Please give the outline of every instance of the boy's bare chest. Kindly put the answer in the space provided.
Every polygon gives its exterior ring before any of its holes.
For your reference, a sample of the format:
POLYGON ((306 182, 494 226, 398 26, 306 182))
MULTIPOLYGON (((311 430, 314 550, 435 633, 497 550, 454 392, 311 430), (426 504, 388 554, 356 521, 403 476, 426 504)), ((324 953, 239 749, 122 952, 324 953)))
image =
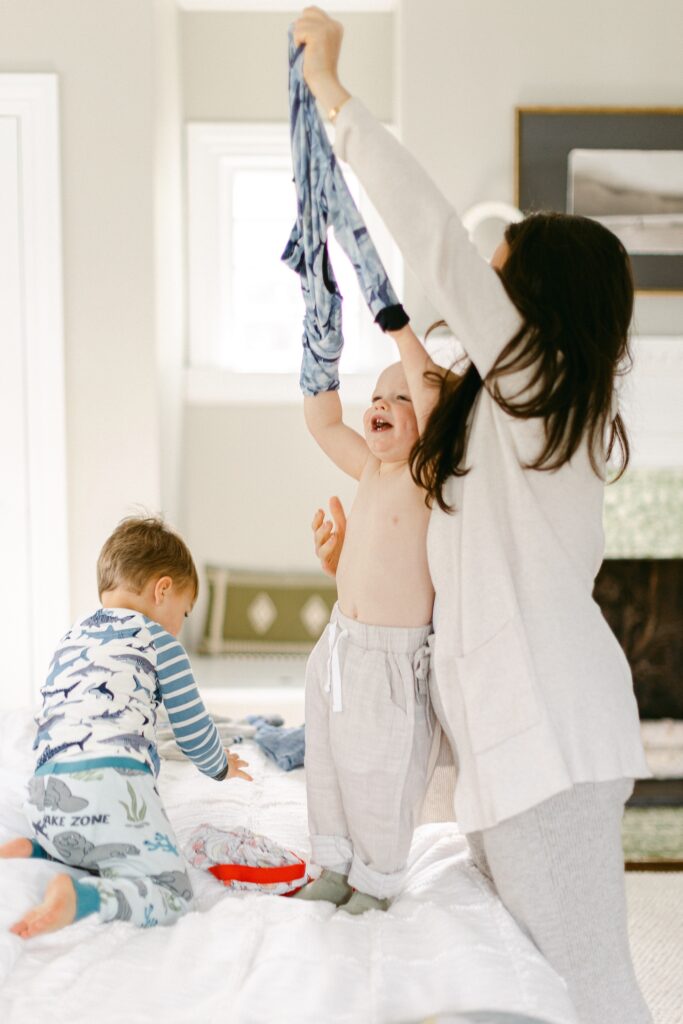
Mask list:
POLYGON ((389 545, 407 535, 416 545, 424 544, 424 535, 429 513, 424 502, 424 494, 413 482, 406 469, 383 477, 378 473, 361 480, 349 519, 347 537, 351 540, 369 539, 389 545))
POLYGON ((432 616, 433 590, 427 562, 426 540, 429 512, 424 502, 424 492, 417 488, 407 472, 387 479, 376 476, 361 481, 348 521, 346 537, 337 572, 339 603, 343 613, 362 621, 377 624, 411 627, 428 623, 432 616))

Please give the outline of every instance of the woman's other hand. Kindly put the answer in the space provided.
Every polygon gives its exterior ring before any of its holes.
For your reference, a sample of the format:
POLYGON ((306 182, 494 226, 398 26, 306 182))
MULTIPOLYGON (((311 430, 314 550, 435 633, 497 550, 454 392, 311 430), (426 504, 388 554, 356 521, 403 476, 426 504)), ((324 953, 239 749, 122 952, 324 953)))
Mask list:
POLYGON ((303 71, 306 83, 313 94, 327 110, 339 107, 350 95, 341 84, 338 77, 338 63, 343 35, 343 26, 319 8, 311 6, 304 9, 301 15, 294 23, 294 40, 297 45, 305 44, 303 71))
POLYGON ((335 577, 341 552, 343 547, 346 527, 346 516, 340 500, 336 497, 332 497, 329 504, 332 521, 326 519, 322 509, 317 509, 312 522, 316 555, 320 560, 322 570, 331 577, 335 577))

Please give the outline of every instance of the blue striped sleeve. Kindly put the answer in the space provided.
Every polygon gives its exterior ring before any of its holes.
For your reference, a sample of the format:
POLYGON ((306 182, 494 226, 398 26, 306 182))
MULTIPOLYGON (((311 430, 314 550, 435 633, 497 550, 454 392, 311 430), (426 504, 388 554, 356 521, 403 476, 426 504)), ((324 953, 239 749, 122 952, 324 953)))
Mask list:
POLYGON ((220 780, 225 778, 228 768, 226 755, 214 722, 208 713, 200 696, 186 652, 178 640, 155 623, 150 629, 156 655, 156 669, 160 692, 177 743, 182 752, 205 774, 220 780))

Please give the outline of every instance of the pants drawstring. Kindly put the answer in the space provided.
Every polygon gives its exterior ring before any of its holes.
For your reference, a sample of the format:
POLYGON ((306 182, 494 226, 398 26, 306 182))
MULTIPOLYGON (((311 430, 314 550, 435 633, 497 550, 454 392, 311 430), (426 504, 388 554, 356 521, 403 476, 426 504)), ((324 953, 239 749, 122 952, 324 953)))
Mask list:
POLYGON ((331 622, 329 629, 329 650, 327 683, 325 688, 327 692, 331 691, 332 701, 332 711, 336 713, 342 711, 342 687, 341 670, 339 658, 339 642, 350 634, 347 629, 339 629, 337 622, 331 622))
MULTIPOLYGON (((431 657, 431 649, 430 644, 426 643, 418 649, 413 656, 413 669, 415 681, 416 695, 418 702, 423 703, 429 700, 429 681, 431 657)), ((428 709, 427 720, 430 737, 433 732, 433 725, 431 709, 428 709)))

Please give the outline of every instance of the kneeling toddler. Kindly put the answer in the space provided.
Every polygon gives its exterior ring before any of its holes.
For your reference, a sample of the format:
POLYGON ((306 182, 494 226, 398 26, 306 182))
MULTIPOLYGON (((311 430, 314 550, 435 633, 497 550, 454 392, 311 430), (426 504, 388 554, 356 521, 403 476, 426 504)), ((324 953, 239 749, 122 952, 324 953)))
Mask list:
POLYGON ((131 518, 123 521, 105 543, 98 561, 98 589, 102 605, 67 631, 54 655, 42 693, 43 703, 34 744, 38 762, 29 783, 25 810, 34 839, 16 839, 0 847, 0 857, 43 857, 91 872, 77 881, 69 874, 58 874, 49 884, 43 902, 26 913, 10 930, 24 938, 57 929, 85 916, 96 913, 101 921, 126 920, 143 927, 169 923, 192 907, 193 894, 185 863, 155 783, 160 765, 155 742, 156 708, 163 702, 180 748, 201 772, 219 781, 231 775, 249 779, 238 756, 224 752, 215 724, 206 711, 194 681, 188 657, 177 636, 197 597, 198 579, 192 556, 183 541, 157 518, 131 518))

